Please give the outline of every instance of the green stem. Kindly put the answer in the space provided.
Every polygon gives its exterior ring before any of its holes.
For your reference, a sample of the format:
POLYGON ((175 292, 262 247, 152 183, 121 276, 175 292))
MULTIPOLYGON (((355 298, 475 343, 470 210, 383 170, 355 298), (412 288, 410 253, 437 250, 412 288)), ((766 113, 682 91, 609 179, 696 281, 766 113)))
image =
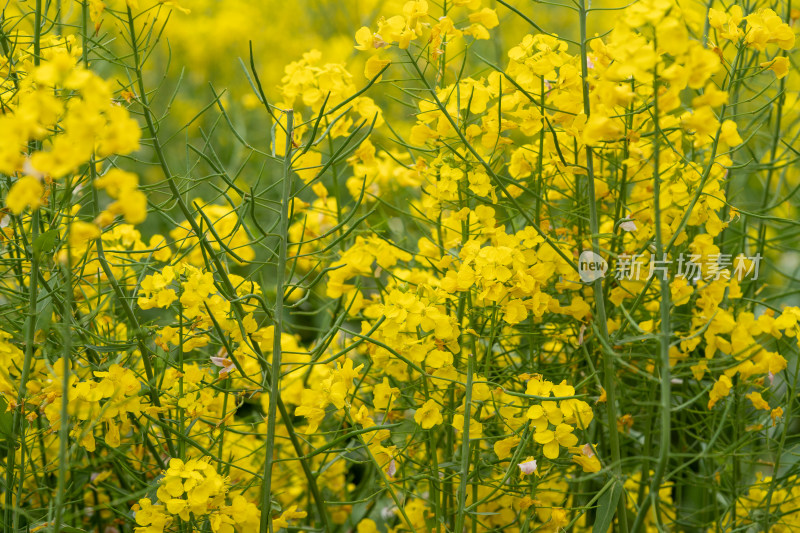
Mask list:
POLYGON ((42 5, 41 0, 36 0, 36 4, 34 18, 34 34, 33 38, 34 58, 34 65, 38 66, 40 64, 41 56, 41 38, 42 16, 42 5))
POLYGON ((458 514, 454 531, 459 532, 463 531, 465 518, 467 485, 469 476, 470 444, 470 431, 472 386, 475 354, 469 354, 468 359, 468 364, 464 414, 464 421, 462 430, 461 471, 461 475, 458 496, 458 514))
POLYGON ((276 280, 276 300, 274 310, 274 328, 271 379, 267 417, 266 452, 262 485, 261 517, 260 532, 266 533, 270 532, 270 512, 272 507, 271 494, 271 484, 274 455, 275 426, 277 410, 277 402, 280 391, 281 357, 282 353, 281 342, 283 322, 284 302, 284 288, 287 254, 289 215, 289 204, 291 200, 292 181, 291 177, 293 122, 293 110, 286 110, 286 143, 282 178, 283 182, 281 202, 280 227, 280 239, 276 280))
MULTIPOLYGON (((612 472, 618 483, 622 484, 621 453, 618 433, 616 427, 617 414, 616 409, 616 378, 612 351, 603 350, 603 381, 607 399, 606 411, 612 462, 612 472)), ((586 145, 586 156, 589 212, 592 249, 595 254, 599 254, 599 220, 595 195, 593 154, 591 146, 586 145)), ((588 65, 587 39, 586 35, 587 13, 585 0, 580 0, 579 8, 580 24, 580 46, 584 113, 588 119, 591 113, 588 65)), ((602 343, 610 346, 602 279, 596 279, 592 286, 597 314, 596 322, 602 343)), ((619 500, 617 511, 619 527, 622 533, 627 533, 628 527, 624 494, 619 500)))
MULTIPOLYGON (((38 294, 38 276, 34 273, 38 272, 40 255, 34 248, 39 231, 39 209, 32 213, 31 269, 27 324, 25 336, 25 348, 23 364, 14 411, 11 430, 8 439, 6 473, 4 523, 12 531, 16 531, 19 513, 13 512, 14 504, 15 463, 17 446, 17 431, 21 429, 22 440, 21 447, 24 443, 24 419, 25 397, 27 390, 27 384, 32 364, 35 340, 38 294)), ((20 484, 23 484, 24 464, 24 454, 20 463, 20 484)))
MULTIPOLYGON (((662 271, 660 275, 660 318, 661 322, 659 340, 660 382, 660 398, 659 413, 661 424, 659 447, 659 455, 655 471, 650 483, 649 496, 640 507, 632 532, 636 533, 642 525, 650 505, 654 503, 657 524, 660 524, 659 488, 670 458, 671 446, 671 372, 669 356, 669 348, 671 335, 670 314, 670 291, 667 273, 662 271)), ((660 153, 659 144, 661 133, 659 123, 657 67, 654 71, 653 92, 653 122, 654 126, 653 145, 653 184, 654 190, 655 260, 651 256, 651 261, 665 261, 664 245, 662 235, 662 225, 660 199, 660 188, 661 184, 659 162, 660 153)))
MULTIPOLYGON (((65 279, 64 300, 62 339, 63 344, 62 391, 60 415, 61 424, 59 430, 58 472, 57 489, 55 501, 54 533, 60 533, 65 499, 67 470, 69 464, 68 449, 69 427, 68 419, 69 415, 68 407, 69 401, 69 383, 71 360, 72 338, 72 274, 71 250, 69 243, 69 230, 65 239, 67 243, 67 257, 64 272, 65 279)), ((66 207, 71 205, 71 187, 67 184, 66 201, 66 207)))
MULTIPOLYGON (((32 256, 29 281, 29 313, 25 337, 25 351, 17 398, 17 402, 12 419, 12 425, 8 440, 7 453, 4 520, 5 527, 11 526, 11 531, 17 531, 19 513, 14 512, 12 517, 12 510, 14 506, 14 487, 15 475, 14 471, 17 446, 17 431, 20 427, 22 438, 20 444, 21 454, 19 483, 21 488, 24 481, 24 442, 25 436, 24 425, 24 409, 27 386, 33 356, 38 296, 38 275, 40 254, 35 249, 35 243, 38 236, 40 220, 39 210, 35 209, 32 214, 31 221, 31 230, 32 234, 31 249, 32 256)), ((34 51, 34 65, 38 66, 40 62, 42 6, 41 0, 36 0, 34 19, 33 47, 34 51)))

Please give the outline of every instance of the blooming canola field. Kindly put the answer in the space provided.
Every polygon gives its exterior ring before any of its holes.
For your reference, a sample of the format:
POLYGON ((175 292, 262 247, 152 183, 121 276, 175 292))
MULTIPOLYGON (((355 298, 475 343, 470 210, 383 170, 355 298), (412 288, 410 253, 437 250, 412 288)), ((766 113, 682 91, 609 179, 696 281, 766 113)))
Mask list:
POLYGON ((724 3, 717 0, 352 0, 264 0, 9 0, 0 20, 0 531, 72 533, 379 533, 578 532, 607 533, 800 531, 800 141, 800 58, 796 47, 800 10, 788 0, 724 3))

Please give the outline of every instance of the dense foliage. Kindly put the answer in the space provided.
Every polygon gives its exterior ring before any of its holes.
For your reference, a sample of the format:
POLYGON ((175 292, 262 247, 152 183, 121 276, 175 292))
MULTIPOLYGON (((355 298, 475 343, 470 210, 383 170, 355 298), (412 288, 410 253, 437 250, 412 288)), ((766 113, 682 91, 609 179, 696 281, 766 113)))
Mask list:
POLYGON ((9 0, 0 17, 0 400, 1 531, 140 533, 323 531, 330 532, 799 531, 800 523, 798 381, 800 337, 798 222, 800 107, 795 35, 800 12, 787 0, 736 5, 690 0, 528 2, 519 0, 301 1, 9 0))

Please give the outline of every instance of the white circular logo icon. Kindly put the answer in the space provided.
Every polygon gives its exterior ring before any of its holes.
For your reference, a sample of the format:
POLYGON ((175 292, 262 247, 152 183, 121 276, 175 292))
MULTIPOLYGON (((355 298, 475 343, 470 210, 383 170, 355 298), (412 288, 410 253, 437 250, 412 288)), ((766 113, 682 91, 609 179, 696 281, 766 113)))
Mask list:
POLYGON ((579 257, 579 274, 582 281, 586 283, 590 283, 595 281, 604 277, 608 269, 608 264, 604 258, 590 250, 584 250, 579 257))

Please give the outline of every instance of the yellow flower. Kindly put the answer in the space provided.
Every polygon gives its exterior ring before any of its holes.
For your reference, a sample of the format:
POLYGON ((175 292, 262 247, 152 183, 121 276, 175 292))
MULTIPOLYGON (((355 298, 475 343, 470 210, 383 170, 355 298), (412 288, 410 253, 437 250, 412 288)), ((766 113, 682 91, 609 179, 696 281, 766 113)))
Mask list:
MULTIPOLYGON (((376 76, 386 67, 391 63, 391 60, 385 59, 380 59, 377 55, 373 55, 366 61, 365 66, 364 74, 366 78, 370 80, 376 76)), ((377 81, 381 80, 379 78, 377 81)))
POLYGON ((783 407, 777 407, 771 411, 770 415, 772 419, 773 426, 777 424, 776 423, 777 418, 779 418, 783 416, 784 412, 782 408, 783 407))
POLYGON ((526 395, 549 397, 554 386, 552 382, 544 380, 540 375, 536 375, 527 381, 526 388, 526 395))
POLYGON ((442 423, 443 419, 440 406, 432 399, 425 402, 416 412, 414 416, 414 421, 424 429, 429 429, 442 423))
POLYGON ((499 25, 498 17, 494 9, 488 8, 484 8, 477 12, 469 14, 469 20, 473 23, 478 23, 488 29, 494 28, 499 25))
MULTIPOLYGON (((469 439, 481 439, 483 432, 483 425, 479 422, 471 418, 469 428, 469 439)), ((453 416, 452 425, 455 429, 459 432, 463 431, 464 425, 464 418, 463 414, 457 414, 453 416)))
POLYGON ((572 457, 572 461, 581 466, 583 471, 589 473, 596 472, 601 469, 601 465, 591 445, 588 443, 579 449, 571 449, 572 453, 579 452, 572 457))
MULTIPOLYGON (((260 521, 260 511, 256 505, 248 501, 243 495, 237 495, 233 497, 231 505, 225 508, 225 512, 231 516, 236 524, 243 526, 242 531, 250 531, 256 529, 260 521)), ((306 516, 306 512, 295 512, 290 518, 302 518, 306 516)))
MULTIPOLYGON (((166 6, 171 7, 179 11, 184 14, 189 14, 191 13, 190 9, 184 7, 180 5, 178 1, 163 0, 159 0, 159 2, 166 6)), ((138 0, 126 0, 129 5, 134 4, 138 4, 138 0)))
POLYGON ((272 525, 275 530, 288 527, 290 520, 294 520, 300 518, 304 518, 308 515, 305 511, 297 511, 297 505, 292 505, 285 510, 281 515, 273 519, 272 525))
POLYGON ((400 391, 398 388, 390 386, 388 379, 384 377, 382 382, 376 385, 373 389, 373 405, 376 410, 383 411, 389 409, 392 401, 400 396, 400 391))
POLYGON ((732 383, 729 377, 723 374, 717 382, 715 383, 710 392, 710 397, 707 408, 711 409, 721 398, 725 397, 729 394, 732 387, 732 383))
POLYGON ((518 299, 512 299, 503 308, 504 315, 503 316, 504 320, 509 324, 514 325, 519 323, 527 318, 528 311, 523 302, 518 299))
POLYGON ((127 223, 132 224, 140 224, 146 219, 147 211, 147 199, 145 194, 138 190, 128 190, 121 193, 119 200, 113 203, 109 206, 108 211, 116 215, 122 215, 127 223))
POLYGON ((743 19, 742 7, 734 5, 730 8, 729 13, 725 13, 712 8, 709 11, 709 25, 718 30, 721 37, 732 41, 737 41, 744 35, 744 31, 738 27, 743 19))
POLYGON ((310 183, 314 179, 321 168, 322 155, 318 152, 314 151, 309 151, 295 159, 293 163, 293 167, 298 176, 306 183, 310 183))
POLYGON ((779 56, 770 61, 760 63, 760 67, 773 71, 778 79, 784 78, 788 73, 790 64, 788 57, 783 56, 779 56))
POLYGON ((39 207, 44 190, 40 179, 32 176, 23 176, 12 185, 6 198, 5 204, 13 214, 19 215, 28 207, 35 209, 39 207))
MULTIPOLYGON (((144 309, 161 308, 167 308, 178 298, 174 289, 168 288, 168 286, 175 278, 175 272, 172 267, 168 266, 159 273, 146 276, 141 282, 138 300, 137 302, 140 308, 144 309)), ((170 339, 174 339, 174 335, 170 335, 164 342, 170 339)))
POLYGON ((677 278, 670 282, 670 292, 673 303, 673 305, 678 306, 688 303, 694 291, 693 288, 685 277, 677 278))
POLYGON ((120 169, 112 168, 102 176, 94 180, 94 185, 97 189, 104 190, 113 198, 118 198, 123 191, 131 190, 137 188, 139 183, 139 179, 137 175, 133 173, 124 171, 120 169))
POLYGON ((149 248, 153 250, 153 254, 152 255, 155 260, 163 262, 167 262, 172 255, 171 249, 167 245, 166 240, 161 234, 154 234, 149 241, 149 248))
POLYGON ((494 443, 493 448, 495 453, 501 461, 507 458, 511 455, 511 450, 515 447, 520 443, 520 438, 516 436, 513 436, 500 440, 494 443))
POLYGON ((165 507, 162 505, 152 505, 152 501, 148 498, 144 498, 138 501, 137 509, 134 510, 135 519, 137 524, 145 527, 137 530, 146 533, 162 533, 165 527, 171 523, 171 519, 165 512, 165 507))
POLYGON ((138 224, 146 220, 147 208, 147 198, 138 188, 138 175, 118 169, 111 169, 103 176, 95 180, 94 186, 99 189, 104 189, 109 196, 118 200, 109 206, 108 211, 112 216, 122 215, 129 224, 138 224))
POLYGON ((379 533, 376 523, 372 519, 367 518, 360 520, 357 526, 357 533, 379 533))
POLYGON ((770 43, 774 43, 784 50, 789 50, 794 46, 795 40, 795 36, 791 27, 787 24, 771 9, 764 8, 745 17, 747 24, 747 32, 745 36, 745 40, 748 45, 760 51, 765 50, 766 45, 770 43))
POLYGON ((770 410, 770 404, 764 400, 762 396, 759 392, 754 391, 745 396, 752 402, 754 408, 760 410, 770 410))
POLYGON ((707 361, 703 360, 697 364, 690 367, 694 377, 698 381, 702 379, 705 374, 708 370, 707 361))
POLYGON ((559 446, 570 447, 574 446, 578 440, 576 436, 572 434, 573 428, 565 424, 559 424, 554 431, 550 430, 538 431, 534 434, 534 440, 538 443, 544 445, 543 450, 544 455, 550 459, 554 459, 558 457, 559 453, 559 446))
POLYGON ((557 509, 553 509, 550 515, 550 519, 546 526, 549 531, 560 531, 569 524, 569 518, 565 509, 557 508, 557 509))
POLYGON ((605 141, 614 141, 619 139, 623 132, 621 123, 617 120, 593 112, 586 124, 583 133, 583 142, 588 145, 593 146, 605 141))
POLYGON ((730 146, 736 146, 743 143, 742 139, 739 135, 737 129, 737 124, 731 120, 726 120, 722 123, 719 138, 720 142, 730 146))
POLYGON ((433 368, 440 368, 444 366, 449 365, 453 363, 453 354, 446 350, 437 349, 430 352, 426 358, 426 364, 433 368))
POLYGON ((689 132, 695 134, 694 146, 701 146, 710 143, 714 134, 719 126, 719 122, 710 106, 703 106, 691 112, 684 113, 681 118, 683 128, 689 132))
POLYGON ((87 245, 89 241, 99 238, 101 234, 100 229, 94 224, 76 220, 71 223, 69 227, 69 245, 75 248, 80 248, 87 245))

